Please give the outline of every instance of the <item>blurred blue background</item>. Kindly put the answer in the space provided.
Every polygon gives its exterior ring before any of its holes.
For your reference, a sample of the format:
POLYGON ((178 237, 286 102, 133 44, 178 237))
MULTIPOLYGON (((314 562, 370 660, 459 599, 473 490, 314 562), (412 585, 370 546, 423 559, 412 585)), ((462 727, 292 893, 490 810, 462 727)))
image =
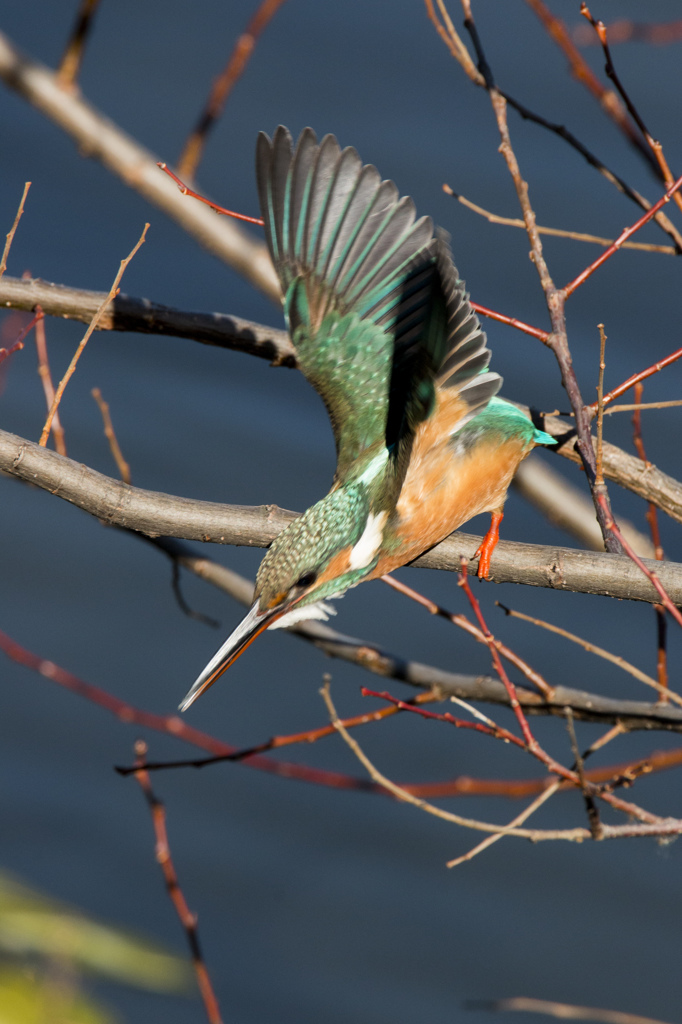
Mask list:
MULTIPOLYGON (((199 912, 201 938, 226 1020, 241 1022, 442 1024, 471 1019, 463 1001, 520 994, 680 1019, 676 957, 681 893, 679 846, 640 841, 573 846, 505 841, 451 873, 443 864, 479 839, 386 799, 319 788, 232 765, 157 775, 155 785, 168 807, 171 847, 190 906, 199 912)), ((287 0, 265 33, 209 144, 197 179, 204 192, 238 211, 257 213, 253 160, 256 133, 284 123, 296 134, 306 125, 354 146, 450 233, 455 260, 475 300, 545 328, 549 323, 524 232, 488 224, 443 194, 442 182, 497 214, 519 216, 488 99, 467 80, 439 40, 420 2, 287 0)), ((91 388, 101 387, 136 486, 202 499, 303 509, 326 493, 334 470, 333 441, 322 403, 300 375, 251 358, 182 340, 99 333, 90 342, 60 408, 70 457, 116 476, 91 388)), ((222 620, 219 634, 184 616, 174 602, 168 562, 140 540, 109 529, 49 494, 1 479, 0 627, 38 654, 146 709, 169 714, 243 610, 193 578, 182 584, 191 605, 222 620)), ((152 828, 137 785, 114 774, 112 764, 130 761, 134 738, 146 735, 152 758, 186 756, 187 747, 120 722, 4 658, 0 663, 4 700, 0 726, 0 863, 52 894, 183 949, 183 940, 154 861, 152 828)), ((9 229, 25 179, 34 182, 10 258, 9 272, 104 291, 149 219, 148 241, 125 274, 123 291, 186 309, 228 312, 280 327, 280 311, 98 164, 81 157, 60 130, 4 88, 0 93, 0 223, 9 229)), ((129 1, 101 6, 80 77, 84 96, 161 158, 173 164, 219 70, 256 6, 253 2, 145 5, 129 1)), ((327 662, 294 637, 267 634, 188 715, 188 721, 238 746, 325 723, 319 691, 323 671, 333 672, 332 693, 343 715, 375 706, 358 692, 374 681, 355 667, 327 662)), ((680 346, 679 262, 670 257, 622 251, 570 300, 569 337, 584 396, 595 394, 599 321, 607 325, 607 388, 680 346)), ((481 585, 475 588, 494 631, 555 683, 646 700, 650 692, 602 661, 500 614, 495 599, 558 622, 655 673, 655 617, 650 607, 520 587, 481 585)), ((634 187, 655 200, 663 190, 586 91, 571 78, 564 59, 524 3, 480 0, 474 10, 489 62, 501 87, 550 120, 564 124, 634 187)), ((561 140, 510 113, 511 134, 540 223, 614 237, 638 211, 561 140)), ((358 736, 381 770, 396 780, 536 776, 540 768, 516 750, 404 716, 358 736)), ((418 660, 474 674, 490 671, 487 651, 374 582, 353 592, 338 607, 337 627, 418 660)), ((618 69, 655 137, 661 138, 674 173, 682 166, 679 93, 680 47, 630 43, 614 48, 618 69)), ((543 409, 567 408, 555 361, 537 340, 488 322, 494 367, 505 377, 504 395, 543 409)), ((4 7, 0 28, 31 55, 55 67, 76 6, 37 1, 4 7)), ((45 415, 32 342, 10 363, 0 401, 1 427, 36 440, 45 415)), ((129 1022, 203 1020, 201 1004, 98 984, 97 992, 129 1022)), ((650 459, 675 477, 682 473, 677 409, 647 414, 644 433, 650 459)), ((506 539, 572 543, 512 493, 503 532, 506 539)), ((656 813, 680 815, 680 777, 670 773, 640 781, 631 797, 656 813)), ((572 241, 544 240, 550 270, 559 284, 572 278, 599 250, 572 241)), ((294 760, 360 775, 350 753, 337 738, 286 754, 294 760)), ((453 575, 404 570, 401 576, 457 612, 467 610, 453 575)), ((58 380, 83 332, 74 323, 47 322, 52 374, 58 380)), ((637 735, 606 748, 593 763, 621 762, 676 743, 675 737, 637 735)), ((594 16, 671 19, 680 12, 674 0, 645 8, 633 0, 594 7, 594 16)), ((465 815, 506 823, 522 808, 514 802, 468 798, 447 804, 465 815)), ((581 798, 562 794, 532 821, 551 827, 585 823, 581 798)), ((534 720, 539 739, 567 764, 572 756, 562 723, 534 720)), ((254 574, 262 552, 214 547, 207 553, 245 574, 254 574)), ((677 365, 645 386, 645 400, 678 398, 682 369, 677 365)), ((643 502, 613 487, 614 507, 645 529, 643 502)), ((629 416, 607 420, 607 438, 632 451, 629 416)), ((661 515, 667 557, 682 561, 679 531, 661 515)), ((579 5, 555 2, 551 8, 576 25, 579 5)), ((681 643, 671 628, 672 684, 676 682, 681 643)), ((599 736, 598 726, 580 726, 582 747, 599 736)), ((602 53, 593 46, 584 55, 601 76, 602 53)), ((564 461, 558 468, 580 483, 583 477, 564 461)), ((668 241, 650 226, 642 238, 668 241)))

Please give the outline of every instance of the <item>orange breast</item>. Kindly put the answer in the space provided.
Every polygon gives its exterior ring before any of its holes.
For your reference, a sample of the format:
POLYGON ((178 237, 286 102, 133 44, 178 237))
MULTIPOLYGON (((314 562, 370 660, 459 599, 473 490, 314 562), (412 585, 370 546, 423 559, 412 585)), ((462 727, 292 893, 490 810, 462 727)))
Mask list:
POLYGON ((417 433, 408 470, 397 505, 397 521, 391 529, 397 544, 395 554, 386 553, 371 576, 378 576, 408 562, 444 538, 475 515, 502 507, 508 487, 517 467, 532 446, 517 438, 507 439, 501 445, 499 435, 484 436, 466 455, 456 454, 451 441, 451 432, 466 411, 466 406, 455 394, 450 396, 447 391, 438 394, 438 408, 417 433))

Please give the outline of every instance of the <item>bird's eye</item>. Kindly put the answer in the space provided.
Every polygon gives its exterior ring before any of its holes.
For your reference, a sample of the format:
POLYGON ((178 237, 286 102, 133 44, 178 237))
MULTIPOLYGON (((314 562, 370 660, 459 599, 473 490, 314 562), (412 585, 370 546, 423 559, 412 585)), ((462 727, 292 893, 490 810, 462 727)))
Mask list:
POLYGON ((295 587, 301 589, 306 589, 314 584, 317 578, 317 573, 313 571, 310 571, 303 574, 296 582, 295 587))

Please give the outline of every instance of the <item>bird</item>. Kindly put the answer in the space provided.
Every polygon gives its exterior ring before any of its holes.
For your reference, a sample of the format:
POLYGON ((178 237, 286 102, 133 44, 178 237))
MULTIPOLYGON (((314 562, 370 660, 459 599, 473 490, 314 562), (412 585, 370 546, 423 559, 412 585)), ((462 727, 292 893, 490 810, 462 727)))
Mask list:
POLYGON ((451 256, 447 237, 428 216, 417 218, 414 202, 370 165, 364 165, 353 147, 343 149, 331 133, 319 141, 311 128, 305 128, 295 144, 289 131, 280 125, 271 138, 260 132, 256 149, 256 178, 267 244, 282 290, 284 315, 300 370, 324 400, 336 441, 337 467, 330 492, 284 529, 271 544, 259 567, 251 610, 202 671, 179 707, 184 712, 266 628, 286 627, 309 618, 325 619, 334 611, 326 601, 412 561, 478 513, 491 512, 491 526, 474 557, 479 557, 478 576, 487 578, 509 484, 521 460, 537 445, 556 443, 512 403, 497 397, 503 379, 491 369, 487 340, 451 256))

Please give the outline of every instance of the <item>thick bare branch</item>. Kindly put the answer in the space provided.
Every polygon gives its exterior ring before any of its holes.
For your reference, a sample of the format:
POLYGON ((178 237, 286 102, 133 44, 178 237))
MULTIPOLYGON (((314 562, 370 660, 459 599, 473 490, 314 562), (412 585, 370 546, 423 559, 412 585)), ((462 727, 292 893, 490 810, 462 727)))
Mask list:
MULTIPOLYGON (((314 645, 329 656, 351 662, 378 676, 393 679, 421 689, 436 688, 444 696, 504 705, 509 705, 508 695, 499 680, 488 676, 464 675, 406 659, 383 648, 372 641, 350 637, 321 622, 308 621, 291 628, 291 632, 314 645)), ((565 708, 569 706, 576 719, 606 723, 619 722, 624 730, 659 730, 682 731, 682 709, 647 702, 616 700, 593 693, 566 687, 554 687, 549 695, 544 696, 522 686, 517 686, 517 698, 527 714, 565 717, 565 708)), ((253 583, 231 570, 194 552, 189 546, 169 538, 162 538, 152 542, 181 566, 249 607, 253 599, 253 583)))
MULTIPOLYGON (((220 313, 201 313, 177 309, 120 293, 109 305, 97 326, 97 330, 127 331, 187 338, 206 344, 240 351, 266 359, 278 365, 296 366, 295 353, 287 332, 257 324, 241 318, 220 313)), ((68 287, 47 282, 40 279, 19 279, 5 275, 0 281, 0 307, 33 310, 39 304, 46 315, 89 323, 106 297, 106 293, 68 287)))
MULTIPOLYGON (((5 431, 0 431, 0 470, 44 489, 74 504, 105 522, 154 536, 172 536, 184 539, 250 546, 267 546, 296 515, 273 506, 246 507, 205 502, 134 488, 5 431)), ((656 603, 659 599, 655 589, 628 558, 566 548, 500 541, 491 562, 491 579, 495 582, 510 582, 656 603)), ((421 567, 459 571, 461 557, 471 558, 482 537, 456 533, 414 562, 421 567)), ((682 605, 682 566, 675 563, 653 561, 651 566, 674 601, 682 605)), ((475 571, 474 561, 469 571, 475 571)))

